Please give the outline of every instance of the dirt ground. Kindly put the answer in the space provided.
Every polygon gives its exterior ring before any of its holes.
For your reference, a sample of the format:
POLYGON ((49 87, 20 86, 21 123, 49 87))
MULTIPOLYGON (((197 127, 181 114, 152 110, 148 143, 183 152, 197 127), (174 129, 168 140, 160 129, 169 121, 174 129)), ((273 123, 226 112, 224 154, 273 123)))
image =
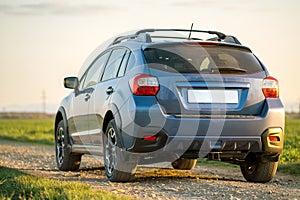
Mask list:
POLYGON ((201 166, 197 165, 192 171, 186 171, 174 170, 168 165, 164 165, 164 167, 144 166, 139 167, 134 181, 127 183, 115 183, 109 182, 106 178, 102 160, 98 157, 88 156, 83 156, 82 163, 79 171, 75 172, 62 172, 57 170, 54 155, 54 147, 25 144, 4 141, 0 141, 0 165, 3 166, 17 169, 32 175, 67 181, 79 181, 83 183, 88 184, 95 189, 108 191, 112 193, 126 195, 138 199, 244 199, 300 199, 300 177, 277 173, 276 177, 270 182, 263 184, 246 182, 238 168, 218 167, 214 167, 206 165, 201 166))

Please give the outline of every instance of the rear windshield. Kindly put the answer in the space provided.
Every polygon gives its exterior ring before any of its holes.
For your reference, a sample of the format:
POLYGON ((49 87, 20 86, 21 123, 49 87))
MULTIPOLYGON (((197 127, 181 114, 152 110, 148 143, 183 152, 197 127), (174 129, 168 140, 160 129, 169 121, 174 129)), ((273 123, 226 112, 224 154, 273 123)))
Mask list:
POLYGON ((169 72, 178 73, 192 73, 211 74, 215 73, 228 74, 248 74, 255 73, 259 72, 263 70, 260 64, 257 59, 249 50, 241 48, 236 47, 224 46, 208 45, 206 46, 181 44, 179 45, 165 45, 157 47, 151 47, 144 50, 145 58, 150 68, 169 72))

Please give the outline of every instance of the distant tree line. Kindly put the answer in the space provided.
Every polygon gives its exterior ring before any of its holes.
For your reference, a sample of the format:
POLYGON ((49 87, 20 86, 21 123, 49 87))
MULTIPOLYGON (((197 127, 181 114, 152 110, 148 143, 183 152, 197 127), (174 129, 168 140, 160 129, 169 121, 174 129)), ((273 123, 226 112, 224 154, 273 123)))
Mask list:
POLYGON ((52 119, 50 118, 54 119, 54 114, 50 114, 37 112, 0 112, 0 119, 52 119))

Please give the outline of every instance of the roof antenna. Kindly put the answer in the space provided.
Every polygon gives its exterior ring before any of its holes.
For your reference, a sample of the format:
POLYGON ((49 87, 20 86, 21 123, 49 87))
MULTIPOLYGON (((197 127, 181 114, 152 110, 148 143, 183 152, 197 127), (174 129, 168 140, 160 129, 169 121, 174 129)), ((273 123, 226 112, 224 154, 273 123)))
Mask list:
POLYGON ((193 26, 193 24, 192 22, 191 28, 189 33, 188 40, 190 40, 192 30, 193 26))

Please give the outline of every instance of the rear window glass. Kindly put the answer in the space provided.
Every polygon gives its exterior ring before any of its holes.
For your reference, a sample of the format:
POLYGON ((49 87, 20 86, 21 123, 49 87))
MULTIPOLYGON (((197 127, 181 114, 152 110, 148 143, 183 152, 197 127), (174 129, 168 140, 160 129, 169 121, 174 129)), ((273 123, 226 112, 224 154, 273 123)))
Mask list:
POLYGON ((202 46, 198 45, 196 46, 181 44, 183 45, 166 45, 157 47, 153 47, 145 49, 144 54, 149 67, 154 69, 166 71, 176 73, 194 73, 209 74, 213 73, 230 74, 248 74, 255 73, 259 72, 263 70, 260 64, 255 56, 249 51, 245 49, 241 48, 226 46, 220 46, 212 45, 202 46))

